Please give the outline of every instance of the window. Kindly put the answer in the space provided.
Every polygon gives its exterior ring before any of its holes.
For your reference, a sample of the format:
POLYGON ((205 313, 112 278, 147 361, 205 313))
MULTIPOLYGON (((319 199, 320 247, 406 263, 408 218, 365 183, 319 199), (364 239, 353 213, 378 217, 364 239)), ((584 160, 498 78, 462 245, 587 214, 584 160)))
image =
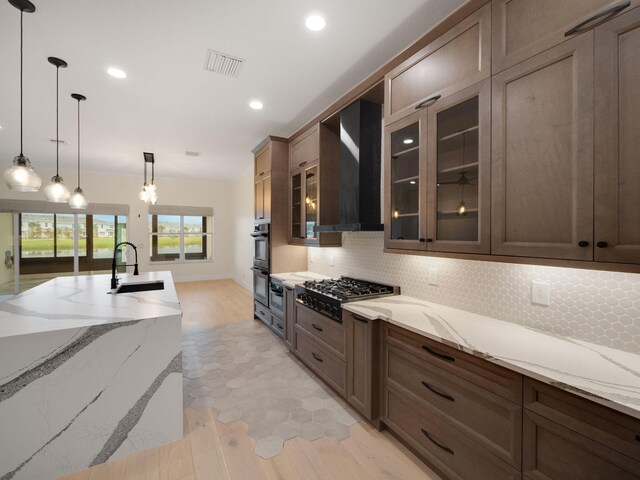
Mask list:
MULTIPOLYGON (((212 260, 212 243, 213 215, 197 215, 173 214, 169 211, 165 214, 161 213, 154 213, 149 216, 149 233, 150 255, 151 261, 178 261, 201 260, 212 260)), ((168 210, 175 210, 176 207, 166 207, 168 210)))
MULTIPOLYGON (((78 255, 80 271, 109 270, 114 248, 117 242, 126 240, 126 227, 127 217, 122 215, 92 215, 76 214, 24 213, 19 215, 20 227, 20 258, 21 272, 25 274, 36 274, 74 271, 75 237, 75 229, 78 228, 78 255)), ((118 263, 126 261, 123 248, 117 259, 118 263)))

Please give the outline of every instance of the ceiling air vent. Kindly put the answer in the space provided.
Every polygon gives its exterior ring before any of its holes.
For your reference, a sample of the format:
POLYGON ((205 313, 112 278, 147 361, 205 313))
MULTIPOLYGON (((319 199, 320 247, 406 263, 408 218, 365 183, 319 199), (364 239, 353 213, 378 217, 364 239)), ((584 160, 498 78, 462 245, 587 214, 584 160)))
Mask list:
POLYGON ((196 157, 200 156, 200 152, 190 151, 185 151, 185 155, 187 156, 196 157))
POLYGON ((204 65, 204 69, 210 71, 235 78, 239 76, 245 60, 237 57, 217 51, 208 48, 206 55, 204 65))
POLYGON ((55 144, 56 143, 57 143, 61 145, 65 145, 67 144, 65 140, 63 140, 49 139, 50 142, 55 144))

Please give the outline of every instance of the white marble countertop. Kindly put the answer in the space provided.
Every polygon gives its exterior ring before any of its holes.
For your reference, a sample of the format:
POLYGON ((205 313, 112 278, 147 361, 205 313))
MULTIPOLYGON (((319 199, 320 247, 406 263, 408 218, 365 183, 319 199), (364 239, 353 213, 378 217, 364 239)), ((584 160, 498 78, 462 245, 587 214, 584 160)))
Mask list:
POLYGON ((181 314, 180 306, 171 273, 167 271, 143 273, 136 277, 130 274, 119 274, 120 282, 132 282, 156 280, 164 280, 164 290, 149 291, 114 295, 110 293, 110 274, 61 277, 48 281, 8 300, 0 303, 0 338, 31 333, 56 331, 71 328, 85 327, 115 322, 125 322, 181 314))
POLYGON ((306 281, 315 280, 323 280, 332 278, 332 277, 317 273, 308 271, 302 272, 292 272, 272 274, 270 275, 271 277, 282 281, 285 286, 291 288, 295 288, 295 284, 300 284, 306 281))
POLYGON ((441 342, 588 399, 640 419, 640 355, 622 351, 534 329, 403 295, 399 295, 344 304, 345 309, 369 319, 380 319, 441 342))

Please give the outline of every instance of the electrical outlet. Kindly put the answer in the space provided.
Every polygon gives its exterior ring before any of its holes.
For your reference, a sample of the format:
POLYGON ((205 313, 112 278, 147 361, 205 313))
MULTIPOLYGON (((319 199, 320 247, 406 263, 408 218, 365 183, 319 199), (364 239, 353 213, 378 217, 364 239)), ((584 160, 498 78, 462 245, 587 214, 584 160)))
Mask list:
POLYGON ((531 301, 533 304, 537 304, 545 306, 549 306, 550 302, 549 297, 549 283, 535 282, 535 280, 532 284, 531 301))
POLYGON ((430 268, 429 270, 428 268, 428 281, 429 285, 437 286, 438 284, 438 270, 434 268, 430 268))

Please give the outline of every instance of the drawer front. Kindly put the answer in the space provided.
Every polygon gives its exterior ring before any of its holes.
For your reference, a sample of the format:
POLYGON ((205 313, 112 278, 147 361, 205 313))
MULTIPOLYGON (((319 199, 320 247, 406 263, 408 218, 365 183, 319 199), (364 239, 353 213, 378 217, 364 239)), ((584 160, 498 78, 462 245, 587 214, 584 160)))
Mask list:
POLYGON ((346 337, 346 330, 344 325, 329 319, 318 313, 311 310, 306 307, 296 304, 296 324, 308 334, 323 342, 328 347, 334 350, 334 354, 344 360, 346 337))
POLYGON ((268 308, 256 301, 254 301, 254 315, 264 322, 264 323, 268 325, 272 325, 272 317, 271 313, 268 308))
POLYGON ((390 124, 413 112, 424 101, 436 95, 443 97, 461 90, 490 76, 491 64, 490 56, 491 42, 491 5, 485 5, 385 76, 385 123, 390 124))
POLYGON ((294 335, 295 335, 294 350, 298 357, 332 387, 344 397, 346 394, 346 363, 317 342, 313 337, 308 335, 297 326, 294 335))
MULTIPOLYGON (((624 0, 493 0, 492 11, 492 70, 494 74, 499 72, 580 34, 605 20, 609 20, 612 15, 596 18, 583 28, 568 36, 564 34, 582 22, 615 7, 624 4, 624 0)), ((632 0, 630 6, 619 11, 623 13, 640 4, 640 0, 632 0)))
POLYGON ((319 129, 317 125, 310 129, 301 136, 294 140, 290 145, 290 170, 296 169, 319 159, 319 129))
POLYGON ((514 403, 454 375, 448 375, 437 367, 395 347, 389 345, 386 349, 386 358, 385 373, 388 384, 400 389, 408 395, 413 395, 416 401, 424 401, 448 415, 461 431, 504 460, 519 469, 521 462, 521 443, 522 433, 521 429, 522 407, 514 403))
POLYGON ((279 317, 275 315, 272 315, 273 326, 275 327, 277 332, 283 337, 284 337, 285 333, 285 321, 279 317))
POLYGON ((501 460, 461 433, 447 421, 444 416, 420 406, 392 389, 386 389, 386 408, 385 423, 397 433, 401 435, 407 442, 450 477, 456 479, 493 480, 511 480, 520 479, 520 472, 501 460))
POLYGON ((632 458, 640 459, 640 420, 631 417, 557 388, 525 377, 524 388, 524 408, 549 419, 608 447, 632 458))
POLYGON ((532 480, 560 480, 569 479, 592 480, 640 480, 640 463, 636 460, 621 454, 587 437, 581 435, 552 421, 525 409, 523 421, 524 438, 523 447, 523 473, 532 480))
POLYGON ((450 372, 489 391, 493 392, 518 404, 522 404, 522 375, 484 360, 409 331, 396 326, 386 325, 385 341, 415 355, 437 367, 450 372))

